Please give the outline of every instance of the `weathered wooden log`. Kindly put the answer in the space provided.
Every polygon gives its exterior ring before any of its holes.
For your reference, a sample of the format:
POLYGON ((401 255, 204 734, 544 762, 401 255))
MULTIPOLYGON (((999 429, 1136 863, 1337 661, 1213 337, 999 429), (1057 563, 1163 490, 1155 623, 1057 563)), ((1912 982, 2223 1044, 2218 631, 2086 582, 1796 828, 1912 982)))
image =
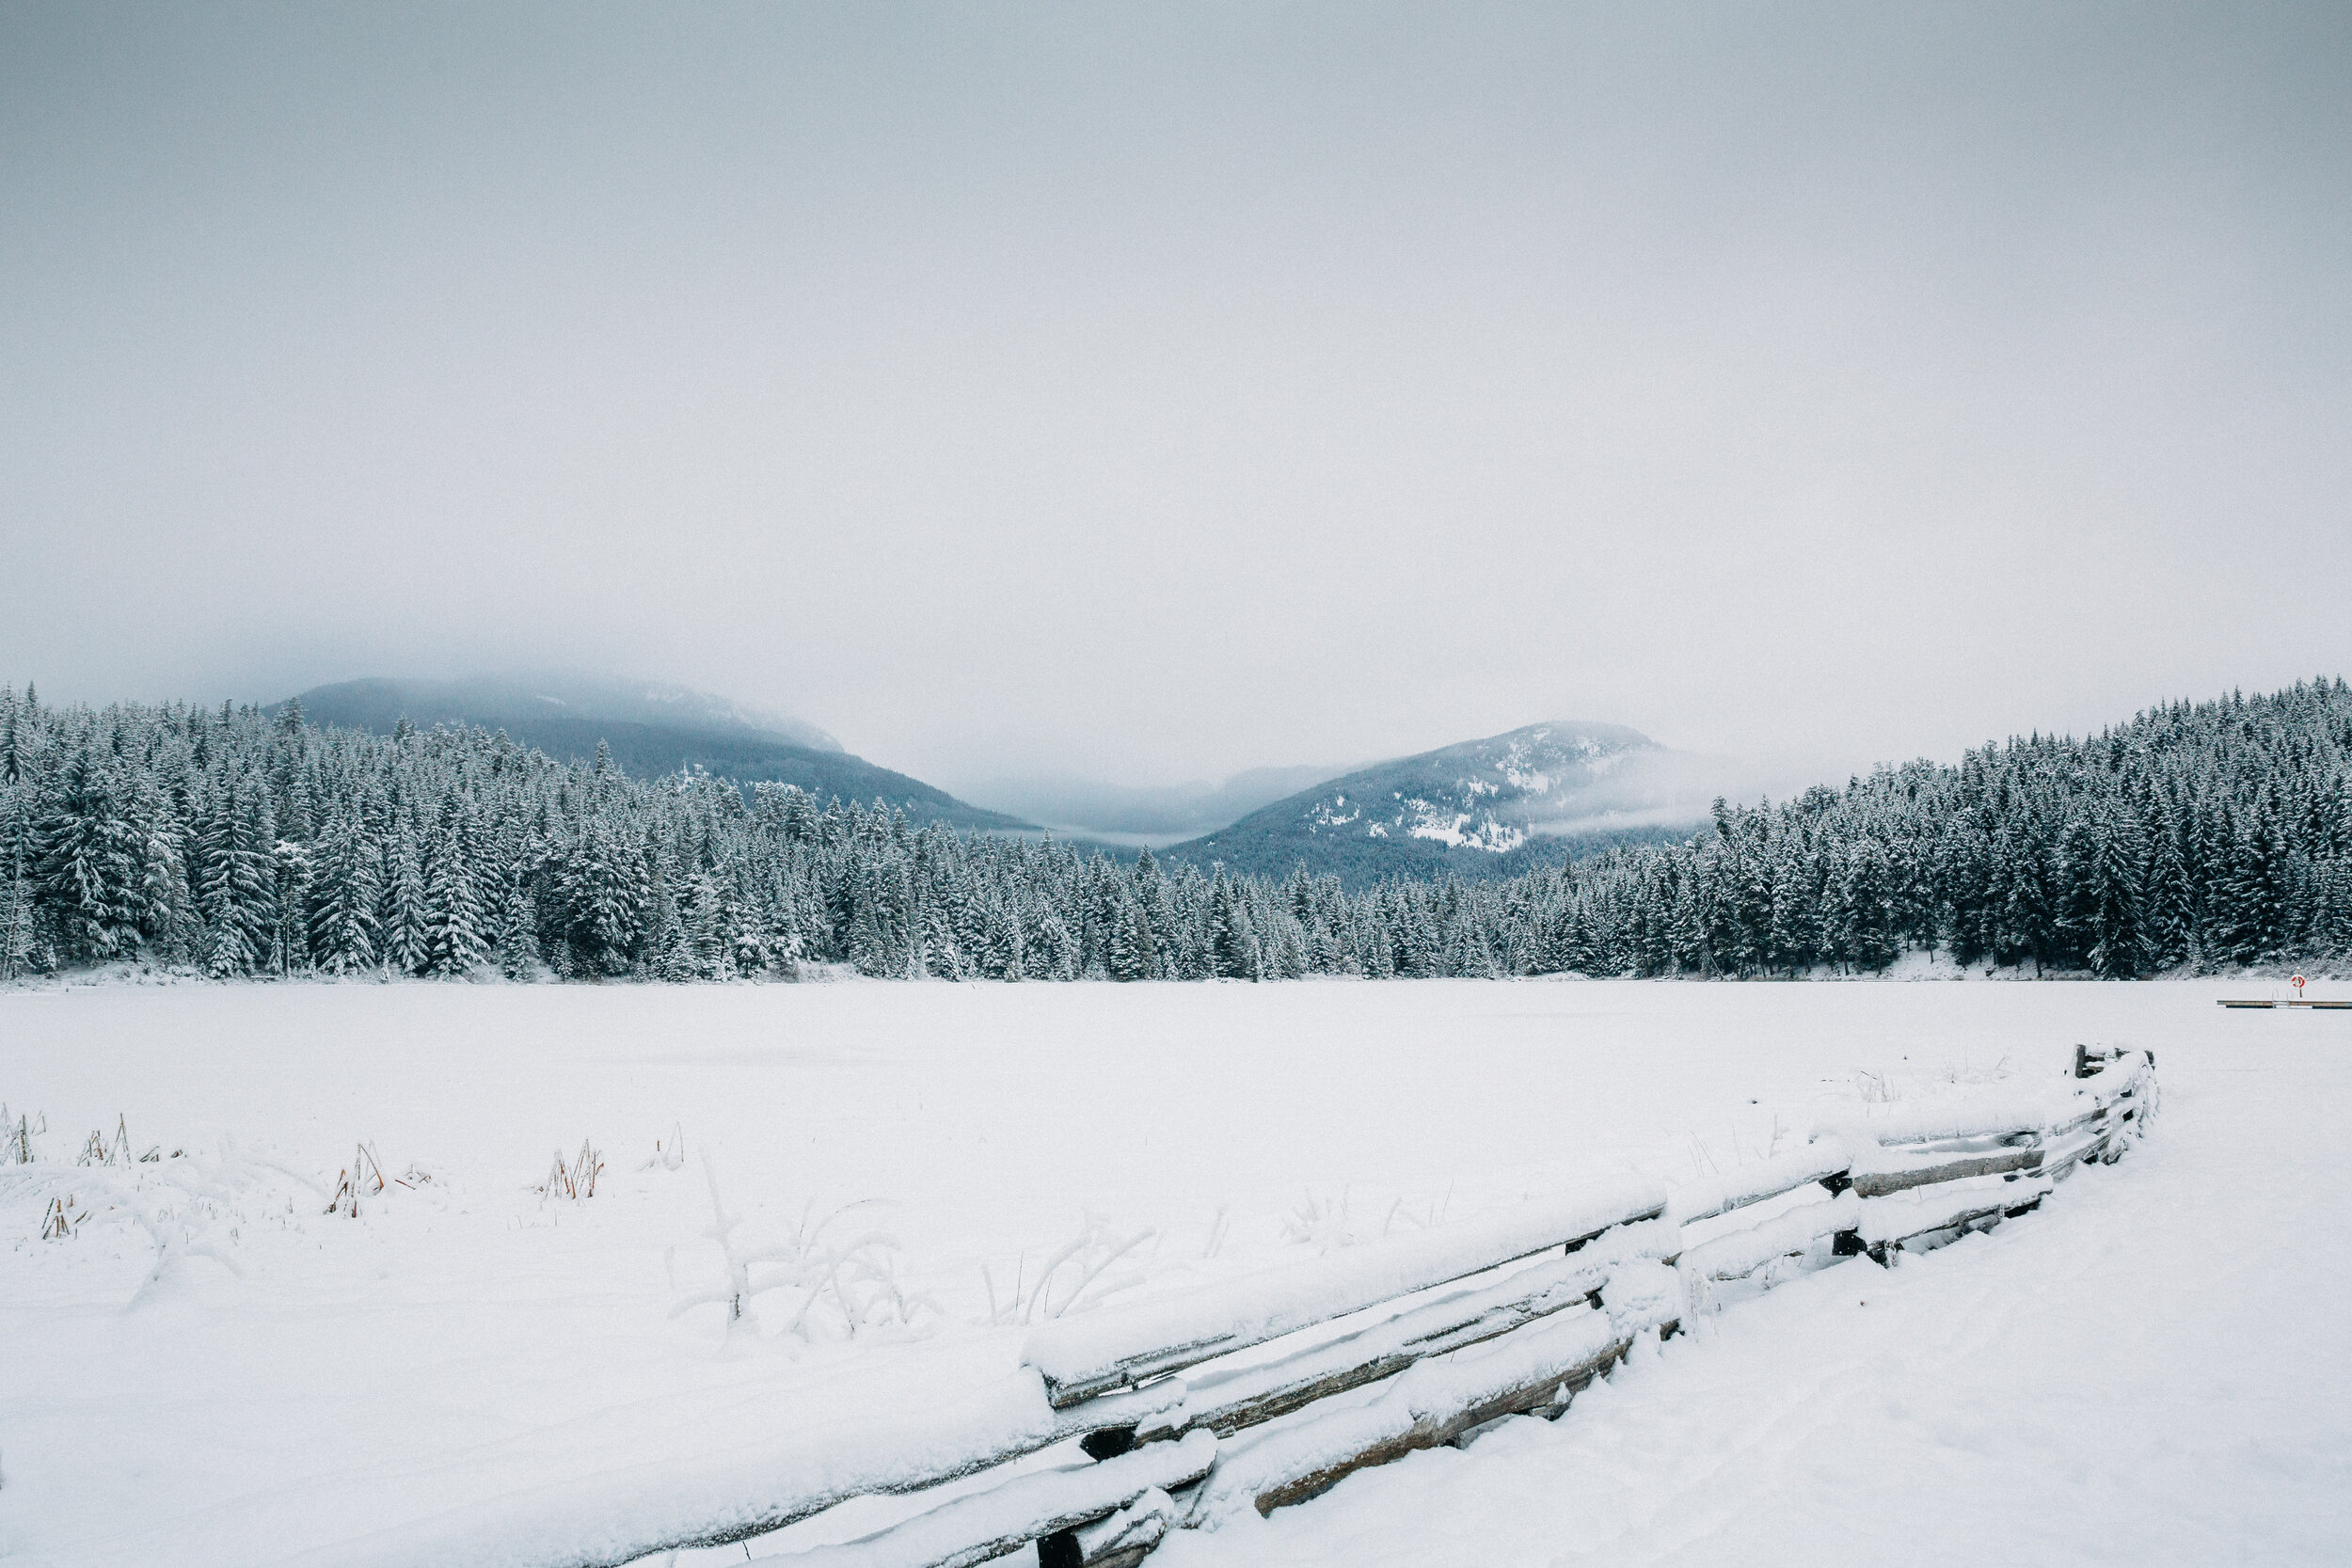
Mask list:
POLYGON ((2082 1079, 2096 1076, 2110 1067, 2146 1053, 2152 1066, 2153 1055, 2134 1047, 2115 1046, 2094 1052, 2078 1043, 2075 1048, 2075 1078, 2082 1079))
POLYGON ((1724 1175, 1690 1182, 1673 1189, 1666 1217, 1671 1224, 1692 1224, 1775 1197, 1817 1182, 1835 1193, 1842 1190, 1855 1157, 1850 1141, 1833 1134, 1820 1137, 1789 1152, 1739 1166, 1724 1175))
POLYGON ((2141 1086, 2143 1074, 2151 1069, 2151 1063, 2145 1053, 2133 1050, 2119 1053, 2107 1073, 2101 1075, 2103 1081, 2089 1091, 2096 1102, 2107 1103, 2137 1094, 2141 1086))
POLYGON ((1549 1319, 1473 1354, 1478 1359, 1442 1358, 1415 1367, 1371 1403, 1339 1411, 1300 1426, 1281 1430, 1238 1453, 1211 1478, 1196 1513, 1212 1524, 1218 1515, 1248 1506, 1263 1513, 1316 1497, 1355 1471, 1392 1462, 1417 1450, 1447 1444, 1476 1428, 1512 1414, 1558 1414, 1570 1399, 1626 1354, 1636 1338, 1597 1312, 1580 1312, 1549 1319))
POLYGON ((654 1460, 596 1478, 596 1485, 552 1488, 529 1498, 501 1497, 458 1508, 355 1547, 314 1550, 287 1559, 283 1568, 337 1568, 452 1562, 496 1564, 501 1568, 617 1568, 664 1552, 736 1544, 789 1526, 859 1497, 911 1495, 961 1480, 1104 1428, 1131 1427, 1182 1399, 1182 1386, 1148 1388, 1057 1412, 1033 1370, 1023 1370, 995 1385, 940 1405, 897 1411, 740 1447, 715 1479, 688 1463, 654 1460), (485 1552, 484 1541, 532 1541, 530 1548, 485 1552))
POLYGON ((1804 1255, 1820 1238, 1853 1228, 1859 1222, 1863 1210, 1859 1196, 1842 1195, 1824 1203, 1817 1201, 1787 1212, 1758 1225, 1686 1248, 1678 1263, 1689 1278, 1700 1283, 1741 1278, 1780 1259, 1804 1255))
POLYGON ((1145 1424, 1137 1435, 1144 1440, 1165 1439, 1202 1426, 1226 1438, 1330 1396, 1392 1377, 1416 1362, 1491 1339, 1555 1311, 1596 1304, 1612 1266, 1605 1261, 1568 1258, 1539 1263, 1491 1287, 1451 1296, 1272 1362, 1189 1380, 1185 1401, 1145 1424))
POLYGON ((1553 1248, 1573 1249, 1617 1226, 1659 1216, 1665 1207, 1665 1189, 1652 1180, 1626 1178, 1464 1222, 1118 1309, 1057 1320, 1031 1333, 1023 1358, 1043 1376, 1052 1404, 1064 1408, 1413 1292, 1482 1273, 1553 1248))
POLYGON ((2004 1217, 1997 1210, 1985 1214, 1967 1217, 1950 1226, 1917 1233, 1896 1242, 1868 1243, 1867 1253, 1874 1261, 1886 1265, 1895 1253, 1920 1253, 1936 1249, 1956 1242, 1967 1234, 1988 1231, 1999 1225, 2004 1217))
POLYGON ((2093 1127, 2106 1118, 2110 1113, 2110 1105, 2094 1104, 2078 1115, 2045 1131, 2039 1141, 2046 1147, 2093 1127))
POLYGON ((1154 1488, 1107 1518, 1039 1541, 1039 1568, 1135 1568, 1181 1521, 1188 1504, 1178 1500, 1168 1492, 1154 1488))
POLYGON ((1967 1155, 1931 1164, 1882 1170, 1855 1170, 1851 1176, 1852 1189, 1866 1199, 1942 1182, 2035 1168, 2042 1161, 2042 1151, 2039 1147, 2024 1146, 1987 1153, 1967 1155))
POLYGON ((992 1490, 958 1499, 855 1542, 755 1560, 797 1568, 967 1568, 1128 1510, 1149 1495, 1198 1481, 1212 1470, 1216 1453, 1216 1438, 1202 1431, 1177 1443, 1146 1445, 1122 1456, 1086 1466, 1019 1477, 992 1490))
POLYGON ((1454 1444, 1475 1429, 1513 1415, 1545 1414, 1555 1418, 1566 1408, 1569 1396, 1581 1391, 1629 1353, 1632 1340, 1620 1340, 1555 1376, 1548 1374, 1448 1416, 1423 1418, 1406 1431, 1324 1465, 1306 1475, 1259 1495, 1254 1505, 1263 1516, 1280 1507, 1312 1499, 1353 1472, 1394 1462, 1414 1451, 1454 1444))
POLYGON ((1912 1198, 1885 1197, 1864 1201, 1862 1219, 1854 1231, 1873 1259, 1883 1263, 1892 1251, 1929 1251, 1974 1230, 1989 1230, 2012 1214, 2021 1214, 2034 1209, 2054 1184, 2051 1176, 2040 1175, 2027 1180, 1979 1181, 1966 1189, 1944 1193, 1920 1193, 1912 1198))
POLYGON ((2046 1148, 2044 1162, 2039 1168, 2040 1175, 2052 1180, 2063 1180, 2082 1160, 2101 1157, 2113 1139, 2117 1127, 2088 1129, 2070 1140, 2054 1144, 2046 1148))

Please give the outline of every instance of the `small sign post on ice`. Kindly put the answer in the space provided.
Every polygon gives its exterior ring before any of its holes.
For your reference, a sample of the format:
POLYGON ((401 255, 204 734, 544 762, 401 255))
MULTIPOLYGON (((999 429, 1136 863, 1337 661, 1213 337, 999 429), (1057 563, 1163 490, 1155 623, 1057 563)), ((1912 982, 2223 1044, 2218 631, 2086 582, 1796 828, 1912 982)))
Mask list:
POLYGON ((2299 973, 2291 976, 2290 983, 2294 988, 2297 1001, 2301 1000, 2307 978, 2299 973))

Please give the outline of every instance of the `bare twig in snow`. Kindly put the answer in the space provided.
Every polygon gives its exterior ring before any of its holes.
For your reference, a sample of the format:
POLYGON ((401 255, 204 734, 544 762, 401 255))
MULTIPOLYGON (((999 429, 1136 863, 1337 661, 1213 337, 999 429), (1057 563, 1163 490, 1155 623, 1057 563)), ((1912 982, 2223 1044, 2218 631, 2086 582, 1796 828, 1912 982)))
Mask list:
POLYGON ((560 1149, 554 1153, 549 1176, 537 1190, 544 1197, 560 1197, 571 1200, 584 1200, 594 1196, 596 1178, 603 1168, 602 1155, 584 1139, 579 1155, 567 1165, 560 1149))
POLYGON ((40 1238, 46 1241, 71 1239, 78 1226, 87 1216, 74 1212, 74 1197, 69 1196, 63 1198, 53 1197, 44 1217, 40 1238))
POLYGON ((1220 1204, 1213 1218, 1208 1240, 1201 1256, 1204 1260, 1213 1259, 1219 1255, 1228 1238, 1230 1227, 1230 1205, 1220 1204))
POLYGON ((644 1171, 659 1168, 674 1171, 682 1168, 684 1162, 684 1144, 681 1125, 675 1123, 669 1140, 657 1140, 654 1156, 638 1168, 644 1171))
POLYGON ((350 1165, 339 1173, 338 1185, 325 1213, 344 1212, 348 1217, 358 1218, 360 1196, 363 1191, 373 1194, 381 1194, 387 1183, 373 1144, 361 1142, 355 1145, 355 1152, 350 1165))

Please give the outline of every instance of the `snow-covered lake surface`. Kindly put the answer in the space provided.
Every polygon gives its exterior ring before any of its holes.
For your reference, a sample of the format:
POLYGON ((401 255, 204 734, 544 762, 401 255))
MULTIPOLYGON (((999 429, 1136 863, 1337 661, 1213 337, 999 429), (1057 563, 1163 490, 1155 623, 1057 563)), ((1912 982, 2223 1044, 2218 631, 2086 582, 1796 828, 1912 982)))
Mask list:
MULTIPOLYGON (((1635 1169, 1675 1183, 1783 1148, 1861 1093, 1927 1094, 1952 1077, 2061 1074, 2077 1041, 2153 1048, 2165 1097, 2154 1136, 2119 1166, 2084 1172, 2033 1216, 1888 1271, 1850 1260, 1712 1315, 1584 1396, 1558 1424, 1514 1420, 1474 1443, 1358 1475, 1315 1502, 1164 1546, 1169 1568, 1250 1563, 2342 1563, 2352 1559, 2352 1014, 2224 1013, 2214 999, 2268 982, 2135 984, 1314 983, 1257 987, 808 984, 751 989, 294 986, 99 988, 0 993, 0 1101, 33 1118, 37 1163, 0 1169, 0 1559, 91 1568, 394 1561, 419 1524, 644 1476, 715 1473, 875 1410, 918 1410, 1001 1379, 1016 1359, 1040 1268, 1085 1236, 1054 1285, 1147 1231, 1089 1288, 1124 1301, 1635 1169), (858 1199, 827 1238, 887 1231, 860 1257, 893 1273, 849 1288, 868 1326, 850 1339, 832 1296, 792 1328, 802 1291, 758 1297, 759 1334, 725 1338, 719 1307, 677 1304, 722 1282, 705 1162, 753 1247, 858 1199), (416 1185, 364 1196, 358 1218, 321 1212, 359 1140, 416 1185), (606 1161, 593 1199, 551 1202, 532 1190, 587 1137, 606 1161), (75 1166, 85 1138, 120 1119, 135 1149, 187 1152, 127 1169, 75 1166), (54 1198, 84 1216, 70 1241, 37 1239, 54 1198), (683 1132, 677 1169, 655 1156, 683 1132)), ((891 1505, 859 1506, 755 1544, 758 1554, 867 1529, 891 1505)))

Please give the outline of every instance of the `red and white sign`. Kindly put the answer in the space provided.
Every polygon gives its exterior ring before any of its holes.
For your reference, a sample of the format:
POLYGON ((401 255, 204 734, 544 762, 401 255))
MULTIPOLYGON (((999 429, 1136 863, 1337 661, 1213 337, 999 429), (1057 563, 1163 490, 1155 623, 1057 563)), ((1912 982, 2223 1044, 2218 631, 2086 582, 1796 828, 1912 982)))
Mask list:
POLYGON ((2291 982, 2299 999, 2306 984, 2306 977, 2299 974, 2291 976, 2291 982))

